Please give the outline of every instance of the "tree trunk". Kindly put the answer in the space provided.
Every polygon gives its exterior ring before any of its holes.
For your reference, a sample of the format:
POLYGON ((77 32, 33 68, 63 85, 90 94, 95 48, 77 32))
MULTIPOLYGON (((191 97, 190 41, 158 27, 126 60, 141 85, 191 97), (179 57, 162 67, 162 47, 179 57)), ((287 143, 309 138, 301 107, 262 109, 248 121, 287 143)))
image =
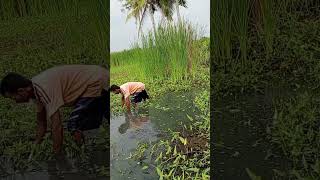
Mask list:
POLYGON ((179 0, 176 0, 176 1, 175 5, 176 3, 176 8, 178 21, 179 25, 181 22, 181 18, 179 8, 179 0))
POLYGON ((150 15, 152 23, 154 35, 155 37, 156 31, 156 27, 155 23, 154 14, 152 13, 150 13, 150 15))
POLYGON ((140 38, 141 31, 140 20, 140 16, 139 19, 137 21, 137 28, 138 34, 138 38, 140 38))

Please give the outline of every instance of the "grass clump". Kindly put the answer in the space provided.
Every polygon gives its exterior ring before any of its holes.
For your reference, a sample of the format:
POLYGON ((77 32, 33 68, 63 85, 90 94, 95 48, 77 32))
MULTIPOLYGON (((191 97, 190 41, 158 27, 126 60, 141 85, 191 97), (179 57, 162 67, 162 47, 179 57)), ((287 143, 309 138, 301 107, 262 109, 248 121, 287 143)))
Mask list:
MULTIPOLYGON (((0 78, 9 72, 16 72, 31 78, 41 72, 56 65, 77 64, 94 64, 98 65, 109 66, 108 55, 109 57, 109 30, 108 26, 109 20, 109 2, 100 0, 62 1, 14 0, 12 1, 5 0, 0 2, 0 49, 0 78), (21 11, 18 12, 14 3, 28 3, 26 4, 21 4, 21 11)), ((32 139, 35 135, 36 119, 35 109, 31 106, 27 105, 18 105, 7 99, 0 97, 0 129, 1 133, 0 160, 0 170, 3 175, 29 171, 46 169, 42 164, 53 157, 52 148, 52 144, 49 131, 42 145, 36 146, 32 145, 32 139)), ((74 159, 79 161, 79 167, 88 165, 88 157, 89 152, 85 149, 77 147, 69 135, 65 133, 64 151, 68 159, 74 159)), ((67 120, 70 112, 68 109, 63 112, 63 120, 67 120)), ((103 131, 103 127, 101 131, 102 135, 97 139, 107 138, 108 132, 103 131)), ((99 144, 106 146, 107 141, 101 141, 99 144)), ((83 170, 87 170, 86 166, 83 170)))
POLYGON ((288 176, 300 179, 319 179, 320 175, 319 171, 320 155, 319 157, 320 147, 320 125, 319 120, 320 116, 319 105, 319 99, 309 93, 305 93, 289 99, 281 99, 276 101, 274 118, 270 134, 272 142, 281 147, 287 158, 289 158, 293 163, 293 167, 288 176))

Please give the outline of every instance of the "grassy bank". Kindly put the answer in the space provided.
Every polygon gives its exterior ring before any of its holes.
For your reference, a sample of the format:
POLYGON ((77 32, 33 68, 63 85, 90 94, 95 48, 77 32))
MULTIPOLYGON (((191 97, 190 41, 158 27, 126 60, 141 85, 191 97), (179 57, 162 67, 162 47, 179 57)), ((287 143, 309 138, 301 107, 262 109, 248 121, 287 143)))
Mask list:
MULTIPOLYGON (((1 1, 0 9, 6 9, 0 13, 0 76, 2 77, 9 72, 16 72, 30 78, 47 69, 56 65, 75 64, 97 64, 105 66, 109 65, 107 60, 109 55, 108 48, 109 29, 104 27, 109 23, 108 14, 108 4, 97 1, 54 1, 43 1, 42 4, 38 1, 29 1, 28 6, 21 5, 21 8, 18 13, 11 2, 15 1, 1 1)), ((38 146, 33 145, 31 139, 35 136, 36 118, 36 114, 33 106, 27 105, 17 105, 8 99, 0 98, 0 123, 1 138, 0 142, 1 146, 0 151, 0 168, 1 176, 17 173, 21 171, 30 171, 34 169, 42 170, 44 167, 38 164, 52 158, 52 141, 48 133, 43 143, 38 146)), ((76 159, 78 158, 83 160, 82 165, 89 161, 86 149, 78 149, 66 132, 66 134, 64 150, 69 158, 76 159)), ((63 112, 63 120, 67 120, 69 109, 63 112)), ((109 133, 101 129, 101 138, 109 133)))
POLYGON ((261 10, 251 1, 243 0, 238 2, 228 1, 212 3, 213 11, 211 15, 212 39, 211 43, 212 51, 212 75, 217 78, 212 78, 213 90, 218 98, 233 92, 250 92, 259 90, 276 81, 289 83, 294 87, 298 87, 305 81, 309 82, 309 86, 316 88, 318 83, 311 82, 318 82, 319 50, 316 44, 319 44, 319 19, 319 1, 298 1, 290 0, 280 1, 272 0, 263 2, 261 10), (255 16, 256 13, 260 14, 260 19, 255 16), (249 11, 242 11, 246 9, 249 11))
MULTIPOLYGON (((138 159, 142 159, 146 156, 150 156, 155 160, 157 166, 153 168, 158 174, 160 178, 169 179, 209 179, 210 162, 209 137, 210 133, 209 104, 209 38, 198 39, 196 30, 187 24, 179 25, 171 25, 159 27, 155 35, 149 34, 142 38, 142 42, 130 50, 121 52, 111 53, 111 84, 116 84, 120 85, 126 82, 133 81, 139 81, 144 82, 152 99, 142 106, 152 106, 163 93, 175 91, 182 93, 186 91, 197 91, 202 92, 193 100, 202 114, 198 119, 189 119, 194 122, 189 126, 176 127, 169 131, 167 137, 154 144, 141 144, 134 153, 133 158, 138 159), (199 144, 195 143, 195 139, 204 143, 199 144)), ((111 105, 112 113, 121 112, 120 101, 120 97, 111 95, 111 105)))
POLYGON ((275 111, 273 123, 270 133, 270 140, 281 148, 287 157, 291 159, 293 163, 293 168, 288 172, 282 172, 282 177, 289 177, 293 179, 309 179, 314 180, 319 179, 320 175, 320 156, 319 158, 320 146, 319 142, 320 138, 319 128, 320 126, 319 120, 320 116, 319 107, 319 96, 309 92, 304 92, 306 93, 299 94, 295 97, 286 98, 275 101, 275 111))
POLYGON ((212 49, 212 65, 211 69, 212 77, 213 98, 218 99, 235 94, 247 93, 252 94, 256 92, 265 93, 265 87, 288 85, 290 89, 300 91, 307 88, 309 95, 305 96, 297 94, 289 100, 285 97, 279 98, 284 100, 275 99, 275 117, 267 133, 271 136, 271 142, 276 144, 283 152, 288 159, 294 164, 294 168, 285 173, 282 178, 303 179, 319 179, 318 166, 318 156, 316 155, 319 151, 318 144, 318 126, 315 122, 319 121, 317 114, 317 101, 313 98, 319 91, 319 58, 320 52, 318 47, 320 32, 318 28, 320 24, 319 17, 320 12, 319 1, 293 0, 280 1, 276 0, 264 1, 253 1, 243 0, 237 1, 218 1, 212 4, 213 12, 211 17, 212 37, 211 45, 212 49))

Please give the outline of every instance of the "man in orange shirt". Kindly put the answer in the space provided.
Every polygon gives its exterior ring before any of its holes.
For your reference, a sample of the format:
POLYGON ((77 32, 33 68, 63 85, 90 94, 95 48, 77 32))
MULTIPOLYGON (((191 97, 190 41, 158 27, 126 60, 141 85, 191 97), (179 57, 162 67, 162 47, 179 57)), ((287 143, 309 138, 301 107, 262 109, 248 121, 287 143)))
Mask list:
POLYGON ((131 102, 134 103, 136 109, 137 105, 137 103, 141 102, 143 100, 149 99, 149 97, 145 89, 145 84, 144 84, 141 82, 128 82, 120 86, 114 85, 113 84, 110 88, 110 91, 116 94, 121 94, 122 96, 121 101, 122 99, 122 108, 124 105, 125 104, 127 108, 128 113, 129 112, 131 112, 130 103, 130 96, 132 96, 131 102))
POLYGON ((37 105, 37 131, 35 143, 41 143, 47 130, 47 125, 51 126, 53 142, 53 149, 56 154, 60 154, 62 149, 63 137, 63 132, 62 121, 60 115, 60 108, 66 106, 73 106, 74 108, 68 121, 67 128, 72 134, 77 143, 83 143, 83 131, 98 128, 101 124, 103 117, 107 118, 109 111, 109 94, 107 94, 109 74, 108 70, 102 67, 93 65, 65 65, 51 68, 30 79, 26 78, 21 75, 14 73, 10 73, 5 76, 1 82, 0 91, 3 96, 12 99, 17 103, 24 103, 32 101, 37 105))

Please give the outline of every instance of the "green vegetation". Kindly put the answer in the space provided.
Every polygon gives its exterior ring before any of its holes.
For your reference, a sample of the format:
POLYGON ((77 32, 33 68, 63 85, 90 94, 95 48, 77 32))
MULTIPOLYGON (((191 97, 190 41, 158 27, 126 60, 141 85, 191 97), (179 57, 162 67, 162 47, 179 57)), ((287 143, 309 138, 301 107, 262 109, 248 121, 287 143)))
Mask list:
POLYGON ((319 25, 320 3, 315 0, 261 0, 257 1, 245 0, 234 1, 227 0, 225 1, 213 1, 212 6, 211 27, 212 67, 212 86, 214 94, 213 98, 220 99, 224 97, 242 94, 266 93, 266 88, 272 86, 287 87, 298 92, 303 88, 311 90, 307 95, 301 95, 294 93, 297 97, 288 100, 284 97, 278 97, 274 106, 275 110, 275 119, 270 124, 270 130, 271 141, 283 151, 285 157, 291 160, 294 166, 285 176, 294 179, 319 179, 319 132, 319 125, 315 125, 319 122, 316 95, 319 91, 319 65, 320 49, 318 48, 320 33, 319 25))
MULTIPOLYGON (((262 89, 266 85, 279 80, 283 82, 289 83, 294 87, 303 82, 300 81, 305 80, 309 82, 318 82, 318 74, 317 69, 319 65, 319 50, 316 44, 319 43, 319 25, 319 1, 293 1, 289 0, 283 1, 272 0, 268 1, 263 1, 262 9, 255 7, 252 1, 243 0, 236 3, 230 0, 226 1, 218 1, 212 4, 213 7, 211 20, 212 34, 213 41, 211 41, 213 67, 211 67, 214 78, 212 83, 216 98, 239 91, 250 92, 262 89), (256 11, 260 12, 261 18, 253 17, 256 11), (248 9, 248 11, 243 11, 243 9, 248 9)), ((316 84, 309 84, 313 86, 316 84)))
MULTIPOLYGON (((109 5, 106 1, 94 0, 70 1, 39 1, 33 0, 29 1, 17 0, 15 1, 1 1, 0 4, 0 65, 0 75, 1 79, 7 72, 16 72, 24 75, 30 78, 35 75, 49 68, 57 65, 72 64, 97 64, 105 66, 109 66, 107 59, 109 56, 109 28, 109 18, 108 11, 109 5), (14 3, 19 3, 19 9, 17 10, 14 3)), ((53 158, 51 137, 49 132, 42 144, 38 146, 34 145, 31 140, 35 134, 36 115, 33 106, 27 105, 18 105, 8 99, 0 98, 0 129, 1 133, 0 144, 0 175, 13 174, 22 171, 29 171, 33 169, 43 169, 41 162, 46 161, 53 158)), ((88 171, 95 174, 106 174, 101 165, 93 171, 89 171, 86 165, 89 161, 88 157, 89 153, 87 147, 78 148, 71 139, 68 133, 65 133, 64 151, 66 152, 66 156, 71 159, 78 159, 80 166, 85 166, 84 170, 88 171)), ((108 140, 104 140, 108 135, 108 125, 104 125, 100 130, 101 135, 97 141, 105 147, 108 147, 108 140)), ((64 120, 67 120, 69 109, 63 112, 64 120)))
POLYGON ((275 102, 275 108, 274 120, 270 134, 272 142, 278 144, 282 149, 287 157, 291 159, 293 163, 293 169, 290 171, 288 176, 299 179, 319 179, 320 175, 320 159, 319 155, 320 149, 320 137, 319 120, 320 116, 319 105, 319 98, 315 95, 306 92, 295 97, 284 99, 280 99, 275 102))
MULTIPOLYGON (((158 174, 160 179, 210 179, 210 152, 209 137, 210 133, 209 92, 209 38, 197 38, 197 31, 190 25, 186 23, 178 25, 173 25, 159 26, 154 34, 148 34, 142 38, 142 44, 136 45, 132 50, 121 52, 111 53, 111 84, 120 84, 131 81, 139 81, 144 82, 151 97, 149 101, 142 106, 153 106, 161 94, 171 91, 181 92, 190 91, 200 92, 193 101, 201 112, 201 116, 196 119, 191 118, 186 112, 186 117, 190 118, 190 125, 184 124, 179 127, 168 130, 168 135, 156 143, 148 144, 142 143, 133 154, 131 158, 138 160, 142 160, 146 157, 151 157, 156 163, 154 169, 158 174)), ((117 113, 121 112, 120 101, 119 97, 111 95, 111 107, 112 113, 117 113)), ((141 163, 142 165, 142 170, 149 168, 151 165, 141 163)))

